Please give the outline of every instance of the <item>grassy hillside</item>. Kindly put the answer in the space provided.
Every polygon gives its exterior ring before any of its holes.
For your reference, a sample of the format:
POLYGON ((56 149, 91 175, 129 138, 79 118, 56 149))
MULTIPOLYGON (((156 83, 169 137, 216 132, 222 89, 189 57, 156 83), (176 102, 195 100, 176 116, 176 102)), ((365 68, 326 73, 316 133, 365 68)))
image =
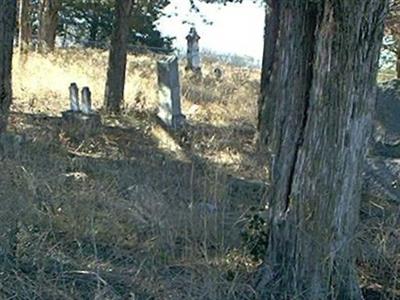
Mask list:
MULTIPOLYGON (((0 198, 4 207, 0 212, 0 226, 5 229, 0 236, 0 246, 8 245, 7 231, 17 231, 16 265, 12 270, 0 264, 0 299, 255 299, 251 279, 259 262, 257 255, 261 253, 263 236, 260 230, 264 225, 255 217, 262 204, 254 195, 252 184, 258 186, 268 175, 263 158, 255 149, 254 140, 257 106, 259 72, 206 60, 202 79, 181 71, 183 110, 189 121, 187 130, 173 133, 160 126, 154 116, 157 105, 155 62, 158 57, 149 55, 129 56, 124 112, 121 117, 103 116, 103 127, 83 137, 65 128, 60 118, 61 112, 69 108, 68 87, 71 82, 91 87, 95 109, 101 109, 108 53, 89 50, 57 51, 47 58, 32 53, 23 67, 16 57, 14 64, 14 97, 9 132, 0 151, 0 198), (218 81, 213 74, 215 66, 223 70, 223 77, 218 81)), ((364 205, 358 238, 362 253, 359 263, 359 272, 363 286, 371 297, 375 294, 390 299, 400 298, 399 213, 381 200, 372 199, 364 205)))

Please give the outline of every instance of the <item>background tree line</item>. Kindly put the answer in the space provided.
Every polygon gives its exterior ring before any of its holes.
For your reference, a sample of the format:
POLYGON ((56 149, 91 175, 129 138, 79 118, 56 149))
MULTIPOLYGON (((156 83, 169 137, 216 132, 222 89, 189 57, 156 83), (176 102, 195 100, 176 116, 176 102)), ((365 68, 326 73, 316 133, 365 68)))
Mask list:
POLYGON ((21 54, 26 52, 31 48, 35 48, 43 54, 54 50, 58 36, 62 45, 78 44, 87 47, 109 47, 110 51, 104 100, 104 106, 107 111, 115 113, 119 112, 124 96, 125 73, 127 50, 129 46, 138 45, 159 49, 171 50, 172 38, 162 37, 154 22, 163 15, 163 10, 170 2, 166 0, 140 0, 136 1, 128 0, 115 1, 111 0, 72 0, 68 1, 62 0, 19 0, 19 15, 18 19, 19 27, 19 50, 21 54))
MULTIPOLYGON (((109 0, 20 0, 18 4, 19 8, 20 47, 23 48, 32 43, 40 51, 44 52, 53 50, 57 41, 64 46, 74 44, 78 44, 87 47, 104 47, 109 44, 115 12, 115 1, 109 0)), ((150 47, 170 49, 172 42, 171 38, 162 37, 155 25, 155 21, 159 19, 163 14, 163 9, 169 4, 169 0, 140 0, 134 2, 131 14, 128 41, 130 45, 141 45, 150 47)))

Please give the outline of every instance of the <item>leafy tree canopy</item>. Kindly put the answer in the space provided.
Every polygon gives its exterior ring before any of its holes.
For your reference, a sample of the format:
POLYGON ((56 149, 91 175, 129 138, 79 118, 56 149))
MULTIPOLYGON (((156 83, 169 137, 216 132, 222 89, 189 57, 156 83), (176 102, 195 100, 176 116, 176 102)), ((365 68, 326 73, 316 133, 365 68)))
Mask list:
MULTIPOLYGON (((114 0, 70 0, 68 1, 63 1, 63 6, 60 12, 60 20, 59 31, 66 41, 82 44, 86 46, 99 47, 105 46, 109 41, 111 34, 114 15, 114 0)), ((172 43, 172 39, 163 37, 157 29, 155 23, 163 14, 163 9, 170 3, 169 0, 136 0, 132 16, 132 23, 130 37, 130 45, 144 45, 149 47, 166 48, 170 48, 172 43)))

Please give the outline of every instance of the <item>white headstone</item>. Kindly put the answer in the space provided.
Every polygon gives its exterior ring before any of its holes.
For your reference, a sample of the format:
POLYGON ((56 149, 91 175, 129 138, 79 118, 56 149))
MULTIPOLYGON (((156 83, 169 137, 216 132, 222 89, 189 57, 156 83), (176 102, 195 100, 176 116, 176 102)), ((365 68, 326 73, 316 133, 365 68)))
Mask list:
POLYGON ((90 114, 92 113, 91 102, 91 92, 89 88, 90 87, 84 87, 81 92, 81 109, 82 113, 86 114, 90 114))
POLYGON ((157 62, 158 79, 159 109, 158 116, 166 125, 175 129, 184 125, 185 117, 181 111, 181 101, 180 88, 178 64, 178 58, 175 56, 170 56, 165 59, 157 62))
POLYGON ((70 98, 70 107, 71 111, 76 112, 77 112, 80 110, 79 103, 79 91, 78 87, 76 83, 71 83, 69 88, 70 98))

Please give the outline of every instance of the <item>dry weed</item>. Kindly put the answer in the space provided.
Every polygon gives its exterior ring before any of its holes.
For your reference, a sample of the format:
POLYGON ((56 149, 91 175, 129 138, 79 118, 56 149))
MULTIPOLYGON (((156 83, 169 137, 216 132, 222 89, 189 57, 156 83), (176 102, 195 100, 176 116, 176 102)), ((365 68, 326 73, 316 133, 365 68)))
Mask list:
MULTIPOLYGON (((265 180, 267 173, 262 157, 257 156, 254 146, 255 121, 259 74, 257 70, 240 68, 210 60, 205 64, 201 78, 181 70, 183 110, 189 121, 186 131, 173 133, 160 126, 153 118, 157 102, 155 65, 156 55, 129 55, 123 115, 117 118, 103 116, 103 127, 83 140, 65 131, 60 122, 61 111, 68 109, 68 87, 71 82, 91 87, 95 109, 101 109, 108 53, 95 50, 60 50, 46 57, 31 52, 24 66, 14 62, 14 102, 10 118, 9 141, 0 148, 0 196, 3 208, 0 214, 0 248, 11 261, 0 263, 0 298, 11 299, 205 299, 216 300, 252 299, 256 296, 249 283, 256 264, 242 241, 241 233, 251 208, 259 206, 260 202, 236 190, 233 198, 229 191, 229 182, 243 178, 265 180), (223 70, 222 78, 215 78, 213 71, 217 67, 223 70)), ((369 213, 362 223, 362 256, 359 262, 363 285, 370 291, 373 283, 383 299, 399 299, 399 214, 393 207, 384 207, 379 214, 369 213)))

